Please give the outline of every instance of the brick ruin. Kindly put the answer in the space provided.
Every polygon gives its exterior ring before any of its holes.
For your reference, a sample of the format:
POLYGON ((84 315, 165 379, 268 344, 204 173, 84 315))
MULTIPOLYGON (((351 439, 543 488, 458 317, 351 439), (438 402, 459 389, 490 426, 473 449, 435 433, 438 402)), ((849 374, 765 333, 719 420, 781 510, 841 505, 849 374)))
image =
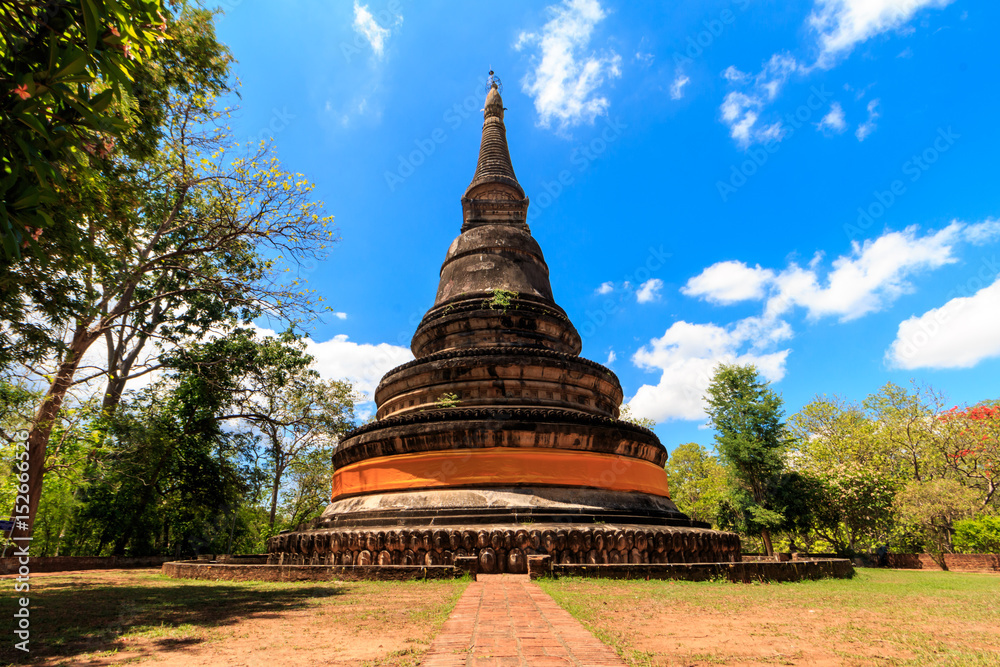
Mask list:
POLYGON ((547 264, 526 222, 529 201, 515 176, 508 149, 500 89, 491 72, 478 165, 462 200, 463 224, 442 265, 436 300, 417 328, 410 345, 416 359, 386 373, 375 393, 376 419, 346 435, 335 454, 332 501, 320 518, 268 541, 270 564, 391 565, 448 564, 460 556, 476 556, 481 572, 525 573, 527 556, 545 553, 565 564, 740 562, 739 539, 684 516, 670 499, 665 470, 666 450, 652 431, 618 419, 624 392, 612 370, 580 357, 581 336, 553 298, 547 264))

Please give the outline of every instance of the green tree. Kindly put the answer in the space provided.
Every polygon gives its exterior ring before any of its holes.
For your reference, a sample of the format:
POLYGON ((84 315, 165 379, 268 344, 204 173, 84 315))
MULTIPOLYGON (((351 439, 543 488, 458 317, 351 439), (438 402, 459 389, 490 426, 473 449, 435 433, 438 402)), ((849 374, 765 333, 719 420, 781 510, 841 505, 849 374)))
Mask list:
POLYGON ((881 436, 878 422, 872 419, 864 406, 836 397, 829 398, 824 396, 815 398, 788 420, 789 430, 794 439, 789 458, 795 469, 816 476, 835 466, 857 466, 895 474, 897 469, 896 454, 886 438, 881 436))
POLYGON ((946 425, 936 418, 944 409, 944 397, 929 387, 914 385, 912 391, 893 383, 887 383, 876 393, 866 398, 864 404, 870 418, 875 423, 880 439, 868 444, 878 446, 894 458, 897 474, 904 479, 922 480, 942 476, 944 472, 943 460, 937 455, 948 436, 946 425))
POLYGON ((921 531, 925 539, 925 547, 942 569, 947 569, 943 555, 954 551, 953 540, 956 521, 972 517, 980 506, 977 492, 952 479, 940 478, 927 481, 912 481, 898 494, 897 505, 901 518, 921 531))
MULTIPOLYGON (((40 188, 40 204, 21 196, 25 216, 37 219, 12 223, 15 228, 28 224, 31 234, 17 245, 16 232, 2 236, 26 251, 19 260, 0 259, 0 370, 13 362, 37 361, 65 349, 64 330, 72 327, 85 304, 79 304, 80 283, 87 280, 89 268, 101 262, 109 245, 127 243, 128 229, 119 229, 118 218, 132 211, 132 204, 143 192, 141 183, 129 188, 128 166, 143 164, 160 146, 171 95, 216 94, 228 91, 229 54, 214 38, 212 14, 178 2, 176 13, 156 14, 155 36, 166 25, 169 38, 155 37, 151 57, 138 47, 125 52, 108 26, 110 45, 97 59, 112 68, 110 77, 98 72, 98 80, 87 82, 93 71, 66 75, 82 81, 54 85, 30 99, 43 106, 22 109, 24 117, 2 116, 0 138, 14 140, 20 150, 31 152, 40 147, 22 133, 33 132, 34 141, 57 143, 60 149, 37 160, 39 171, 51 170, 59 177, 53 182, 45 173, 24 171, 21 157, 4 154, 27 180, 25 188, 40 188), (110 132, 89 129, 87 96, 117 90, 100 117, 115 124, 110 132), (48 138, 38 135, 31 120, 37 111, 46 117, 48 138), (113 79, 128 70, 127 85, 113 79)), ((131 44, 133 29, 147 32, 141 16, 128 17, 131 8, 153 5, 142 0, 131 0, 115 5, 100 1, 13 3, 29 14, 36 11, 57 16, 56 24, 30 24, 47 42, 41 52, 21 49, 14 54, 15 65, 43 75, 50 63, 50 49, 74 51, 57 33, 64 28, 79 42, 81 25, 87 30, 92 21, 78 18, 90 15, 103 31, 111 13, 116 13, 114 29, 131 44)), ((16 178, 12 174, 2 183, 13 188, 16 178)), ((88 59, 75 56, 74 67, 88 59)))
POLYGON ((699 444, 691 442, 679 445, 672 451, 665 467, 667 472, 671 498, 678 507, 693 519, 710 523, 716 523, 718 504, 725 495, 726 481, 726 471, 716 458, 699 444))
POLYGON ((746 366, 722 364, 715 370, 706 395, 707 411, 716 433, 715 440, 717 450, 739 492, 731 494, 730 507, 745 517, 742 523, 746 531, 759 532, 767 554, 773 555, 770 533, 784 522, 784 515, 774 509, 772 489, 785 468, 784 455, 789 443, 789 437, 783 419, 782 399, 761 377, 753 365, 746 366))
POLYGON ((168 26, 161 0, 122 0, 107 2, 101 0, 51 1, 14 0, 0 4, 0 112, 0 238, 0 263, 5 265, 19 259, 24 248, 40 251, 39 237, 60 238, 63 244, 80 240, 78 228, 50 213, 72 171, 77 178, 85 178, 93 157, 98 159, 113 150, 115 141, 125 135, 138 108, 135 83, 163 40, 168 26))
POLYGON ((788 547, 790 551, 800 551, 800 546, 809 552, 816 540, 816 528, 820 519, 819 513, 826 501, 822 482, 817 478, 795 471, 786 471, 778 479, 771 492, 772 502, 782 516, 780 530, 788 538, 788 547))
POLYGON ((852 556, 887 540, 894 524, 895 516, 896 481, 878 470, 854 465, 839 464, 823 472, 819 477, 823 489, 816 508, 816 532, 833 545, 836 551, 843 555, 852 556))
MULTIPOLYGON (((34 517, 42 487, 47 445, 67 392, 75 382, 81 359, 94 343, 104 339, 108 348, 109 394, 120 395, 120 382, 129 379, 134 352, 152 339, 168 349, 232 321, 251 319, 262 314, 288 319, 310 314, 316 307, 315 299, 294 280, 283 278, 300 260, 321 257, 333 239, 330 217, 322 215, 322 204, 311 199, 311 185, 299 174, 284 173, 265 145, 241 151, 222 124, 225 114, 208 93, 172 97, 163 138, 156 156, 143 162, 123 164, 119 176, 136 199, 105 224, 93 219, 87 222, 102 256, 74 277, 73 322, 45 396, 37 410, 29 437, 30 471, 30 519, 34 517)), ((114 400, 105 403, 112 410, 114 400)))
MULTIPOLYGON (((310 500, 314 486, 312 469, 320 462, 330 460, 342 434, 354 426, 354 393, 350 383, 342 381, 324 381, 311 366, 315 359, 305 352, 305 343, 290 332, 279 337, 260 340, 244 336, 234 343, 247 346, 242 352, 240 391, 233 396, 230 412, 221 419, 244 421, 259 436, 267 458, 266 472, 270 480, 269 527, 274 528, 284 476, 293 471, 295 478, 293 517, 316 508, 310 500)), ((330 465, 321 464, 320 476, 326 474, 326 495, 329 499, 330 465)))
POLYGON ((957 552, 966 553, 985 553, 1000 554, 1000 517, 994 516, 984 516, 974 519, 963 519, 954 523, 953 546, 957 552))
POLYGON ((227 336, 190 347, 173 355, 165 378, 125 400, 114 413, 105 414, 98 426, 107 442, 104 450, 95 462, 80 519, 92 522, 98 533, 98 553, 108 544, 114 554, 151 554, 177 544, 187 552, 214 541, 218 550, 230 516, 242 497, 251 491, 254 481, 251 452, 257 440, 245 432, 224 427, 232 397, 242 392, 242 364, 233 362, 227 336))

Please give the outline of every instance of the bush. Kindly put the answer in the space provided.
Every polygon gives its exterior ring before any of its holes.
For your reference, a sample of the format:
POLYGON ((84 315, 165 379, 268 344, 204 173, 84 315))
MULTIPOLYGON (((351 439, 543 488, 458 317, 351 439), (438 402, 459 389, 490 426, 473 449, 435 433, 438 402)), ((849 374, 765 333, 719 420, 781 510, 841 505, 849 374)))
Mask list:
POLYGON ((953 543, 956 550, 961 553, 1000 553, 1000 517, 985 516, 975 519, 969 519, 956 522, 953 543))

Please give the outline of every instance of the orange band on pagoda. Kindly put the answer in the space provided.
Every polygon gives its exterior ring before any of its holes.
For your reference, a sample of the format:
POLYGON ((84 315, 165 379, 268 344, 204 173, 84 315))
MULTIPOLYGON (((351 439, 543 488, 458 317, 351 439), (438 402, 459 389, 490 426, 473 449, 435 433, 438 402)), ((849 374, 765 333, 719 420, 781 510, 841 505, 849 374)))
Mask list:
POLYGON ((380 457, 351 464, 337 470, 333 476, 333 499, 363 494, 417 489, 477 486, 512 486, 535 485, 578 486, 630 492, 640 492, 669 497, 667 475, 663 468, 647 461, 622 456, 590 452, 512 448, 490 448, 440 451, 380 457))

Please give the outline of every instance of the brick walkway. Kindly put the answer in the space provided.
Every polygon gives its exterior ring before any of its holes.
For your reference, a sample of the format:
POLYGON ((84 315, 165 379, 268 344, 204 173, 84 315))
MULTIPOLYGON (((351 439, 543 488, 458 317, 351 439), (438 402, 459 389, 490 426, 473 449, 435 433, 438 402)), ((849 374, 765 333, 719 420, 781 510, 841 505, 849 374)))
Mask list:
POLYGON ((567 665, 582 667, 625 667, 614 651, 603 644, 524 575, 479 575, 478 580, 470 584, 421 663, 425 667, 501 667, 512 666, 551 667, 567 665))

